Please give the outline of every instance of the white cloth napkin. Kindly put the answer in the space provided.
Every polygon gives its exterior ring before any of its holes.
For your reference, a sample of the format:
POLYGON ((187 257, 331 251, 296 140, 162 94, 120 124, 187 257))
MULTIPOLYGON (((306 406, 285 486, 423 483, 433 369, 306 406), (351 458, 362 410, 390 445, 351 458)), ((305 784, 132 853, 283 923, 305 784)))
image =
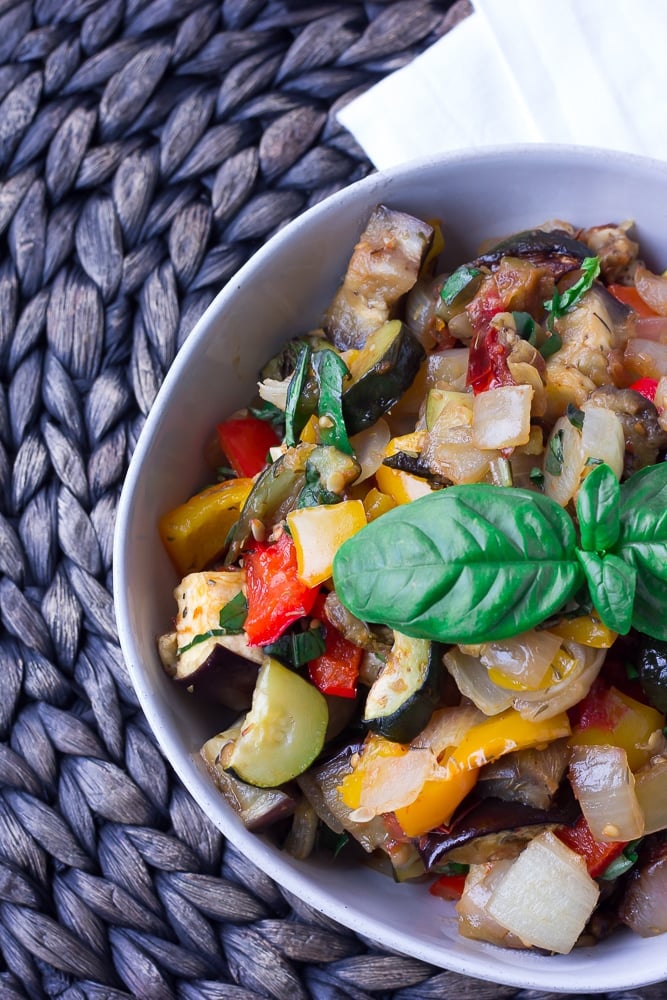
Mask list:
POLYGON ((352 133, 377 168, 387 168, 421 156, 458 149, 519 142, 553 142, 609 148, 667 159, 667 5, 661 0, 474 0, 475 12, 407 66, 382 80, 338 112, 339 121, 352 133))

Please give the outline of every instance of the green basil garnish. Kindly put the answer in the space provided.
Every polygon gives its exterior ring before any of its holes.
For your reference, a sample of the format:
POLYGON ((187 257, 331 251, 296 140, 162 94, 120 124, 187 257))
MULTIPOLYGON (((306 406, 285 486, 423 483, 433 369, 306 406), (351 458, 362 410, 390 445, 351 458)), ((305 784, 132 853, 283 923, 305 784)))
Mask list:
POLYGON ((548 449, 546 453, 544 467, 546 472, 554 476, 561 475, 564 458, 563 441, 563 431, 559 430, 551 438, 548 449))
POLYGON ((278 659, 286 665, 295 669, 322 655, 325 651, 325 642, 322 627, 308 629, 302 632, 296 632, 285 634, 275 642, 263 647, 265 653, 278 659))
POLYGON ((223 606, 219 613, 219 627, 211 629, 197 635, 187 644, 177 650, 179 656, 190 649, 210 638, 238 634, 242 634, 247 614, 247 602, 243 593, 239 592, 233 599, 223 606))
POLYGON ((632 627, 656 639, 667 639, 667 621, 663 613, 667 600, 667 463, 645 468, 620 485, 612 483, 613 471, 603 464, 595 467, 581 486, 578 508, 581 536, 578 546, 573 519, 554 500, 533 491, 482 484, 449 487, 389 511, 343 544, 334 558, 334 582, 338 596, 350 611, 363 620, 383 623, 408 635, 450 643, 474 643, 505 638, 533 628, 567 605, 586 583, 593 607, 607 626, 624 635, 632 627))
POLYGON ((573 285, 562 293, 555 289, 552 298, 542 303, 549 314, 548 321, 548 328, 553 331, 553 325, 555 320, 561 317, 580 300, 583 295, 592 287, 593 283, 600 273, 600 261, 598 257, 586 257, 581 263, 581 276, 573 285))

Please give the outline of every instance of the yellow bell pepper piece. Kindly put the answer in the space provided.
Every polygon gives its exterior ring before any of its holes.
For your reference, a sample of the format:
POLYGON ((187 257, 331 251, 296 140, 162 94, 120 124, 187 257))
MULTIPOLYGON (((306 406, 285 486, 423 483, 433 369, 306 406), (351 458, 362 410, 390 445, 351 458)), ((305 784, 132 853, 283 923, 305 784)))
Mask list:
MULTIPOLYGON (((375 475, 378 489, 393 498, 397 504, 407 503, 421 496, 430 494, 432 490, 427 480, 405 472, 382 465, 377 470, 375 475)), ((391 439, 384 454, 389 457, 400 451, 415 452, 421 452, 424 441, 424 432, 417 431, 412 433, 391 439)))
POLYGON ((376 519, 396 506, 396 501, 390 495, 383 493, 373 486, 368 492, 363 501, 367 519, 369 522, 376 519))
POLYGON ((464 769, 477 768, 511 751, 532 748, 571 734, 571 729, 567 714, 562 712, 548 719, 533 721, 525 719, 515 710, 511 708, 495 716, 490 717, 470 728, 459 745, 454 749, 448 761, 448 766, 464 769))
POLYGON ((347 500, 337 504, 299 508, 289 513, 287 519, 290 532, 295 545, 297 561, 297 578, 309 587, 314 587, 331 577, 334 556, 339 547, 349 538, 367 524, 366 514, 361 500, 347 500))
POLYGON ((419 836, 449 822, 455 810, 478 781, 479 768, 460 769, 445 762, 444 766, 447 773, 445 777, 426 781, 416 799, 408 805, 395 810, 395 816, 403 832, 410 837, 419 836))
POLYGON ((253 485, 253 478, 236 478, 207 488, 192 497, 187 501, 166 513, 159 519, 158 528, 161 539, 176 569, 181 576, 205 568, 223 549, 228 533, 236 521, 253 485))
POLYGON ((383 737, 372 734, 368 734, 358 759, 352 770, 344 777, 338 790, 345 805, 352 811, 360 807, 363 788, 366 776, 373 769, 375 760, 380 757, 398 758, 403 756, 410 750, 407 745, 387 740, 383 737))
POLYGON ((309 444, 316 444, 319 442, 318 423, 318 416, 312 415, 303 428, 300 435, 300 441, 309 444))
POLYGON ((655 751, 650 749, 648 745, 651 734, 665 727, 665 716, 655 709, 612 687, 605 695, 604 706, 604 719, 609 725, 590 725, 583 728, 575 727, 569 740, 570 744, 591 746, 608 745, 619 747, 626 751, 629 767, 633 772, 648 762, 655 751))
POLYGON ((618 634, 607 627, 597 618, 592 615, 582 615, 575 618, 564 620, 557 625, 549 628, 549 631, 564 639, 568 639, 593 648, 610 648, 616 639, 618 634))

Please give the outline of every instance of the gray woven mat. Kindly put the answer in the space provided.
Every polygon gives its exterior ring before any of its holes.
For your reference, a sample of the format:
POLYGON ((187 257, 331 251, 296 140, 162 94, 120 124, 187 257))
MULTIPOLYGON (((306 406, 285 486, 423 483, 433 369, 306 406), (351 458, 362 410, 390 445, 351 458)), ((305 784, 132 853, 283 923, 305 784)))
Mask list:
MULTIPOLYGON (((269 235, 314 202, 369 172, 370 163, 334 117, 340 103, 412 58, 469 11, 465 0, 322 3, 253 0, 0 0, 0 741, 0 997, 141 998, 192 1000, 316 997, 325 1000, 534 997, 538 995, 468 979, 378 950, 286 894, 234 850, 195 805, 161 757, 136 701, 117 645, 110 578, 114 514, 129 455, 174 353, 221 286, 269 235)), ((634 999, 664 996, 662 986, 631 994, 634 999)))

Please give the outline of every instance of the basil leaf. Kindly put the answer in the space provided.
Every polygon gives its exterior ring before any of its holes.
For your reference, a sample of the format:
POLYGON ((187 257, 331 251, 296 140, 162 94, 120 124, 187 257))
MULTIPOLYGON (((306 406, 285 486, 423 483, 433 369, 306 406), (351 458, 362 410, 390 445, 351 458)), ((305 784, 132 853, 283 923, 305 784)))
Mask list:
POLYGON ((469 643, 506 638, 533 627, 562 607, 577 591, 584 578, 577 560, 574 525, 566 511, 548 497, 528 490, 477 484, 450 487, 396 508, 371 523, 342 545, 334 558, 333 574, 336 591, 343 604, 360 619, 387 624, 410 636, 451 643, 469 643))
POLYGON ((543 358, 547 358, 558 351, 562 345, 562 339, 556 331, 551 326, 549 329, 549 335, 539 347, 539 352, 543 358))
POLYGON ((295 446, 308 417, 300 404, 303 390, 307 377, 311 354, 311 349, 308 344, 303 343, 298 354, 294 371, 287 392, 285 416, 285 442, 288 447, 295 446))
POLYGON ((619 540, 613 551, 638 573, 632 624, 636 629, 654 638, 667 640, 667 617, 664 610, 667 605, 667 462, 645 468, 636 473, 621 485, 620 522, 619 540))
POLYGON ((599 464, 584 479, 579 491, 577 502, 577 511, 582 549, 594 552, 604 552, 612 548, 619 538, 620 528, 619 510, 620 492, 619 483, 612 469, 607 464, 599 464))
POLYGON ((343 382, 349 371, 343 359, 334 350, 320 350, 313 357, 313 366, 320 388, 318 407, 320 437, 323 444, 331 445, 348 454, 352 454, 353 450, 348 437, 343 416, 342 403, 343 382))
POLYGON ((443 286, 440 294, 443 301, 448 305, 452 305, 461 292, 476 278, 482 273, 478 268, 463 265, 456 270, 448 277, 443 286))
POLYGON ((536 347, 536 324, 534 319, 530 313, 522 311, 513 311, 511 314, 514 320, 518 336, 532 345, 536 347))
POLYGON ((583 568, 591 594, 594 606, 603 624, 614 631, 624 635, 628 633, 633 622, 633 607, 637 575, 636 571, 620 558, 612 554, 601 556, 597 553, 577 550, 577 555, 583 568))
POLYGON ((247 614, 247 600, 241 591, 233 598, 220 610, 219 617, 219 624, 220 628, 225 630, 226 634, 240 634, 243 630, 247 614))
POLYGON ((320 656, 325 652, 326 646, 323 631, 321 627, 310 628, 305 631, 289 633, 282 636, 275 642, 264 646, 263 650, 268 655, 273 656, 292 668, 297 668, 320 656))
POLYGON ((567 403, 566 416, 571 425, 580 430, 582 430, 585 416, 584 411, 580 409, 571 403, 567 403))
POLYGON ((550 475, 557 476, 561 475, 564 458, 563 439, 563 431, 560 430, 551 437, 545 459, 544 468, 550 475))
POLYGON ((573 285, 562 293, 555 289, 552 299, 546 301, 542 304, 549 314, 549 328, 553 331, 553 321, 562 316, 579 301, 584 294, 589 290, 600 272, 600 261, 598 257, 587 257, 580 264, 582 275, 573 285))

